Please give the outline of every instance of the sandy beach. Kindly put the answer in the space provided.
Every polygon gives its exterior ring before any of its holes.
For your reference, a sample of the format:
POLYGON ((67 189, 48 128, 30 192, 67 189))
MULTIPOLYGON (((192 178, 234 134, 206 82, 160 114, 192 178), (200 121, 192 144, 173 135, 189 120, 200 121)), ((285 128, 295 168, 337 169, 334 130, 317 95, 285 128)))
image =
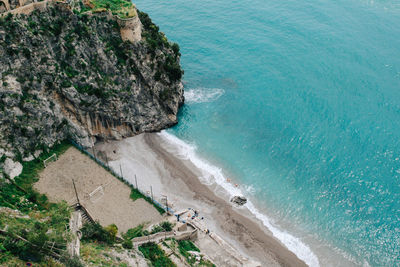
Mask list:
MULTIPOLYGON (((122 172, 124 178, 135 185, 136 180, 141 191, 150 193, 151 189, 155 199, 165 204, 165 196, 167 196, 168 205, 175 211, 191 208, 198 210, 205 223, 210 230, 220 236, 244 256, 261 263, 262 266, 307 266, 290 251, 265 228, 250 212, 243 208, 234 206, 224 194, 214 184, 206 185, 200 181, 201 173, 189 160, 184 160, 170 152, 169 145, 161 136, 155 133, 147 133, 138 136, 118 141, 97 144, 96 149, 101 156, 107 155, 110 165, 115 171, 122 172)), ((201 250, 207 253, 213 253, 204 242, 198 244, 201 250)))

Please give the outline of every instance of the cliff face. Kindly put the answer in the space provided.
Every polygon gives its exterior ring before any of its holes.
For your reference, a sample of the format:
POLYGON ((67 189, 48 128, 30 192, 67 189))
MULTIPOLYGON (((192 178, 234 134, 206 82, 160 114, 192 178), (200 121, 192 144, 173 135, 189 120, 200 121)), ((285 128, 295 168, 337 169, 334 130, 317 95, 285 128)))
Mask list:
POLYGON ((91 136, 98 140, 116 139, 135 135, 143 132, 156 131, 169 127, 177 123, 177 112, 183 101, 183 87, 181 81, 182 72, 179 63, 179 46, 170 44, 165 37, 151 21, 147 15, 139 12, 140 21, 136 18, 134 27, 140 27, 142 38, 137 42, 137 31, 125 33, 129 23, 117 19, 108 12, 86 14, 71 10, 66 4, 51 3, 42 11, 36 10, 29 15, 17 15, 0 18, 0 157, 6 153, 8 157, 32 158, 34 152, 53 145, 63 139, 70 138, 85 146, 92 146, 91 136), (121 33, 129 38, 121 39, 121 33))

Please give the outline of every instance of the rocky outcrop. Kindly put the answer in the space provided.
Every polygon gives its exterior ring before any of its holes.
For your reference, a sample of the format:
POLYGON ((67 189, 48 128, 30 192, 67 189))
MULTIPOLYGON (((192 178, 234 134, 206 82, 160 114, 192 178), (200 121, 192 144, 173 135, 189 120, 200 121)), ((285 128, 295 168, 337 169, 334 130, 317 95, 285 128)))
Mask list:
POLYGON ((241 206, 247 203, 247 199, 243 196, 235 196, 231 199, 231 203, 232 202, 240 206, 241 206))
POLYGON ((123 41, 121 37, 121 29, 132 26, 124 25, 108 12, 85 14, 71 10, 66 4, 52 2, 47 5, 45 10, 35 10, 30 15, 8 16, 0 19, 0 148, 15 158, 32 158, 34 152, 45 149, 64 139, 69 138, 87 147, 97 140, 119 139, 145 132, 158 131, 176 124, 178 110, 183 102, 183 87, 181 81, 182 72, 179 63, 180 55, 178 45, 167 42, 165 37, 144 13, 139 12, 135 19, 136 27, 140 24, 143 38, 138 38, 137 32, 134 40, 123 41))
POLYGON ((21 174, 22 172, 23 167, 21 163, 17 161, 18 162, 14 162, 12 159, 8 158, 7 158, 4 163, 4 173, 8 175, 8 177, 12 179, 21 174))

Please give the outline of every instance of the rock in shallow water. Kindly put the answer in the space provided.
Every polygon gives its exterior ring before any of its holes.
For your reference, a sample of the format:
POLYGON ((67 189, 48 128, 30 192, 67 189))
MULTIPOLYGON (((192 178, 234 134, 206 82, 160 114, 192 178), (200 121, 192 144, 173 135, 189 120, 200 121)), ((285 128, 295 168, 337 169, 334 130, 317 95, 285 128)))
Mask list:
POLYGON ((231 203, 232 202, 236 204, 241 206, 247 203, 247 199, 243 196, 235 196, 231 199, 231 203))

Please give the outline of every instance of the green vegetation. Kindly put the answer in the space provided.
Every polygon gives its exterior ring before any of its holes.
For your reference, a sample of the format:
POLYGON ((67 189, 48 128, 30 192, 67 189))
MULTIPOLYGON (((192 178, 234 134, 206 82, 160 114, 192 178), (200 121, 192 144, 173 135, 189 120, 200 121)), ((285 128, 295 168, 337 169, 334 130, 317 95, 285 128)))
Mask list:
POLYGON ((95 12, 102 12, 106 10, 111 10, 112 14, 116 15, 121 18, 127 18, 134 17, 135 15, 135 10, 134 6, 132 2, 128 0, 91 0, 90 3, 93 7, 92 11, 95 12))
MULTIPOLYGON (((0 262, 0 266, 5 267, 13 267, 26 266, 27 262, 26 260, 22 260, 19 258, 15 256, 11 255, 7 255, 7 258, 5 262, 1 262, 1 259, 0 262)), ((79 267, 76 265, 67 265, 60 262, 59 261, 49 257, 48 256, 45 260, 39 263, 35 261, 33 266, 38 267, 47 267, 51 266, 52 267, 66 267, 64 266, 79 267)), ((3 252, 1 247, 0 247, 0 258, 4 257, 1 253, 3 252)), ((81 267, 83 266, 78 266, 81 267)))
POLYGON ((29 201, 37 203, 40 206, 45 208, 49 204, 46 196, 39 193, 33 189, 33 183, 37 182, 39 178, 38 172, 44 168, 43 161, 55 153, 58 156, 65 152, 71 145, 68 141, 64 141, 49 150, 43 147, 42 150, 44 151, 38 158, 28 162, 23 162, 20 158, 19 161, 22 162, 23 168, 22 174, 14 179, 15 183, 19 188, 23 189, 26 193, 26 197, 29 201))
POLYGON ((125 239, 122 244, 123 248, 127 249, 131 249, 133 248, 133 244, 131 240, 129 239, 125 239))
POLYGON ((182 76, 183 72, 180 67, 180 66, 177 61, 175 57, 174 59, 171 55, 167 55, 164 65, 164 68, 171 81, 174 82, 180 80, 182 76))
POLYGON ((6 230, 0 237, 0 246, 4 251, 0 256, 0 264, 6 262, 10 255, 17 256, 23 260, 30 260, 38 262, 42 261, 46 255, 50 255, 54 256, 61 255, 65 249, 68 237, 64 233, 69 220, 70 215, 69 206, 64 202, 56 204, 52 204, 48 210, 28 212, 27 216, 17 215, 11 215, 7 212, 0 213, 0 228, 6 230))
POLYGON ((165 221, 163 222, 158 225, 153 226, 152 231, 151 229, 151 234, 158 233, 158 232, 162 232, 166 231, 164 232, 172 231, 173 225, 173 224, 168 221, 165 221))
MULTIPOLYGON (((179 240, 178 243, 178 248, 181 255, 185 257, 187 262, 192 266, 196 263, 196 257, 188 251, 191 251, 200 252, 200 249, 196 247, 194 243, 189 240, 179 240)), ((213 264, 209 261, 202 258, 201 258, 200 262, 195 266, 205 266, 209 267, 216 266, 213 264)))
MULTIPOLYGON (((180 80, 183 74, 183 69, 182 71, 178 62, 178 56, 180 56, 180 49, 178 44, 174 43, 171 46, 163 32, 159 32, 159 27, 153 23, 149 16, 145 12, 138 11, 139 17, 144 27, 145 31, 141 34, 145 39, 148 46, 149 51, 154 58, 156 49, 161 49, 165 48, 168 49, 172 49, 174 56, 169 54, 166 56, 164 61, 158 61, 159 67, 164 69, 168 76, 171 82, 174 82, 180 80)), ((156 75, 156 79, 160 78, 160 74, 156 75)), ((168 97, 161 97, 163 101, 168 97)))
POLYGON ((146 225, 142 224, 139 225, 134 228, 129 229, 126 233, 122 235, 124 239, 132 239, 136 237, 146 236, 160 232, 168 231, 172 231, 173 225, 173 224, 168 221, 163 221, 165 222, 162 222, 158 225, 153 226, 151 232, 147 231, 148 230, 143 230, 145 226, 146 225))
POLYGON ((163 33, 159 32, 159 27, 153 23, 151 19, 148 14, 144 12, 138 11, 139 18, 142 23, 144 28, 144 33, 143 31, 142 35, 145 39, 149 47, 150 53, 154 54, 156 49, 159 48, 163 48, 163 47, 167 48, 171 47, 166 37, 163 33))
POLYGON ((121 38, 120 37, 118 38, 113 38, 109 39, 106 43, 106 51, 108 51, 112 50, 117 58, 119 64, 122 65, 126 65, 126 61, 128 60, 128 57, 124 49, 120 49, 122 48, 124 44, 121 38))
POLYGON ((33 183, 38 182, 38 172, 44 168, 43 164, 43 160, 47 158, 54 153, 58 156, 65 152, 71 145, 68 142, 64 141, 49 150, 42 148, 45 151, 38 158, 28 162, 23 162, 21 159, 21 155, 18 156, 23 166, 23 170, 20 176, 16 177, 11 183, 0 182, 0 206, 7 207, 20 210, 22 212, 27 212, 33 210, 41 210, 49 208, 51 205, 48 201, 46 196, 39 193, 33 189, 33 183))
POLYGON ((114 224, 110 224, 112 225, 109 225, 104 228, 108 233, 110 238, 113 243, 115 242, 117 233, 118 233, 118 227, 114 224))
POLYGON ((196 258, 188 251, 194 251, 199 252, 200 250, 189 240, 181 240, 179 241, 178 242, 178 248, 181 255, 185 257, 187 262, 191 265, 195 263, 196 262, 196 258))
MULTIPOLYGON (((132 185, 127 183, 131 188, 131 192, 130 196, 134 201, 140 198, 144 199, 145 200, 154 206, 160 214, 164 214, 165 212, 165 210, 153 202, 151 198, 142 194, 139 190, 135 189, 132 185)), ((124 179, 123 181, 125 182, 124 179)))
POLYGON ((150 234, 147 232, 149 231, 144 231, 143 228, 144 228, 144 224, 140 224, 134 228, 129 229, 125 234, 122 234, 123 238, 126 239, 132 239, 136 237, 139 237, 150 234))
POLYGON ((79 93, 83 94, 94 95, 99 98, 102 99, 107 99, 110 95, 110 93, 98 87, 95 87, 91 84, 75 84, 74 87, 79 93))
POLYGON ((189 240, 181 240, 179 241, 178 242, 179 248, 183 250, 184 251, 195 251, 200 252, 200 251, 194 244, 194 243, 189 240))
MULTIPOLYGON (((63 142, 50 149, 42 148, 43 152, 38 159, 28 162, 23 162, 23 171, 21 175, 8 182, 0 181, 0 206, 9 208, 19 211, 3 210, 0 214, 0 229, 3 229, 0 235, 0 266, 19 266, 22 261, 31 261, 37 263, 38 266, 43 266, 48 262, 55 264, 50 266, 64 266, 60 263, 55 263, 49 256, 56 258, 68 266, 82 266, 78 260, 70 258, 65 252, 67 241, 70 239, 65 230, 68 225, 70 214, 70 209, 66 202, 56 203, 49 203, 46 196, 40 194, 34 190, 33 185, 38 179, 38 172, 43 169, 43 160, 54 154, 59 155, 66 151, 71 145, 67 142, 63 142)), ((16 156, 21 161, 21 154, 16 156)))
POLYGON ((139 247, 139 250, 143 253, 144 257, 151 261, 152 265, 155 267, 175 267, 176 265, 167 257, 162 249, 156 244, 152 242, 151 242, 144 244, 139 247))
MULTIPOLYGON (((0 227, 4 232, 0 232, 0 266, 24 266, 27 261, 33 262, 35 266, 54 266, 83 267, 81 261, 77 258, 72 258, 66 254, 66 244, 70 238, 66 231, 71 213, 69 207, 65 201, 57 204, 49 203, 45 195, 41 195, 33 189, 32 184, 38 180, 38 172, 43 169, 42 161, 54 153, 59 156, 72 145, 67 142, 63 142, 49 150, 42 148, 45 152, 37 159, 23 163, 24 168, 22 174, 14 179, 13 183, 0 182, 0 206, 18 209, 23 214, 15 213, 9 210, 0 211, 0 227), (53 257, 59 259, 56 262, 53 257)), ((104 251, 111 250, 111 245, 116 242, 117 227, 113 224, 103 228, 98 224, 85 224, 82 230, 84 243, 82 245, 83 260, 98 266, 128 266, 117 257, 108 257, 104 251), (99 242, 96 244, 87 243, 91 241, 99 242)), ((130 240, 122 244, 124 248, 130 248, 132 244, 130 240)), ((3 156, 0 160, 4 160, 3 156)))
POLYGON ((112 255, 116 248, 113 248, 104 243, 96 243, 82 242, 81 245, 80 256, 83 261, 89 266, 115 267, 124 267, 129 266, 118 257, 112 255))
POLYGON ((117 226, 113 224, 103 228, 98 222, 94 222, 96 223, 85 223, 81 229, 82 235, 82 240, 85 241, 95 241, 102 242, 106 244, 111 245, 115 243, 116 237, 118 230, 117 226))
MULTIPOLYGON (((81 13, 90 10, 95 11, 109 10, 121 18, 128 18, 137 14, 133 5, 129 0, 90 0, 91 7, 84 7, 81 1, 77 3, 83 10, 75 10, 73 17, 65 16, 62 9, 57 5, 48 8, 49 17, 38 11, 34 11, 30 16, 8 16, 0 18, 0 27, 7 30, 7 34, 0 41, 0 48, 6 58, 23 60, 24 71, 18 74, 11 67, 2 73, 1 85, 8 87, 7 75, 17 76, 22 88, 22 95, 12 94, 8 95, 24 113, 28 109, 36 109, 41 103, 32 89, 41 87, 56 92, 72 86, 81 94, 94 95, 101 99, 106 99, 110 96, 119 93, 115 88, 122 87, 121 92, 130 92, 130 84, 125 84, 115 78, 126 69, 128 74, 134 73, 138 79, 142 79, 141 66, 137 64, 147 49, 153 52, 152 68, 156 73, 157 79, 162 82, 167 75, 172 83, 182 77, 182 72, 178 63, 180 54, 178 45, 169 43, 165 36, 146 14, 144 21, 147 29, 144 33, 147 48, 137 53, 129 42, 123 42, 120 36, 118 23, 104 14, 90 15, 81 13), (83 51, 79 45, 85 42, 95 47, 99 42, 114 64, 117 60, 118 67, 109 71, 102 63, 97 51, 83 51), (51 54, 45 49, 48 44, 47 40, 51 40, 51 54), (33 64, 39 61, 45 71, 33 64), (77 59, 82 58, 82 62, 77 59)), ((43 118, 33 119, 35 115, 27 114, 12 118, 20 124, 13 123, 7 136, 10 145, 25 152, 17 155, 16 159, 23 164, 23 173, 13 180, 0 179, 0 207, 7 207, 20 212, 12 215, 8 209, 0 210, 0 235, 0 266, 18 266, 25 265, 27 260, 34 262, 34 266, 82 266, 80 260, 63 255, 69 238, 67 228, 70 211, 66 203, 51 204, 45 196, 34 190, 33 185, 39 179, 38 174, 43 168, 43 160, 55 153, 59 156, 72 145, 68 142, 63 142, 49 149, 40 143, 47 135, 37 122, 43 118), (44 151, 39 158, 29 162, 23 162, 22 158, 37 150, 44 151), (20 138, 33 141, 24 150, 21 146, 20 138), (49 244, 57 255, 52 255, 49 244), (33 134, 39 139, 32 138, 33 134)), ((170 231, 174 225, 164 221, 147 232, 142 225, 128 231, 122 243, 116 240, 117 228, 114 224, 103 228, 98 224, 85 225, 82 230, 83 234, 82 252, 85 263, 96 266, 126 266, 114 257, 111 261, 104 251, 113 251, 124 248, 129 249, 133 247, 132 238, 162 231, 170 231)), ((154 249, 145 246, 141 248, 156 262, 155 266, 174 266, 158 246, 154 249)), ((151 198, 143 194, 104 165, 103 167, 131 187, 131 198, 135 200, 142 198, 153 205, 162 215, 166 211, 153 202, 151 198)), ((52 124, 52 129, 58 132, 68 125, 67 120, 52 124)), ((172 92, 164 89, 161 99, 167 100, 172 92)), ((82 104, 88 107, 92 105, 92 98, 87 102, 82 99, 82 104)), ((0 102, 0 110, 4 111, 6 106, 0 102)), ((54 103, 50 102, 50 108, 54 107, 54 103)))
POLYGON ((165 222, 160 223, 160 225, 164 230, 165 231, 172 231, 173 226, 174 226, 171 222, 167 221, 163 221, 165 222))

